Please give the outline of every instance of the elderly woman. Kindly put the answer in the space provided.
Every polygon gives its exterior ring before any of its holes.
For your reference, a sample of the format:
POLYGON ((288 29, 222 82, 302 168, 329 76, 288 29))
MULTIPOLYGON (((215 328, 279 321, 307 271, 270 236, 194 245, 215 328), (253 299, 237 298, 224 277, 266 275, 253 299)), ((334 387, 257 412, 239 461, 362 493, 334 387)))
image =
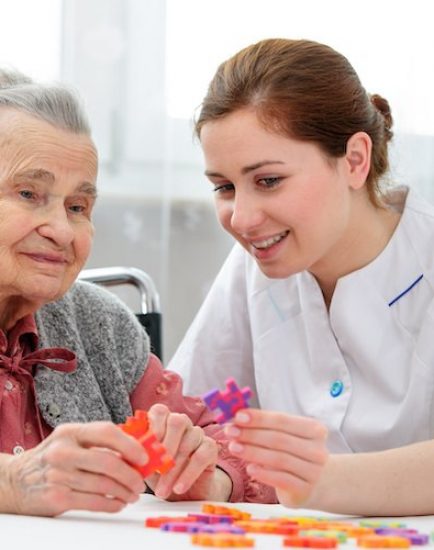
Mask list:
MULTIPOLYGON (((133 314, 112 294, 94 285, 74 282, 89 254, 93 238, 92 211, 96 197, 97 154, 85 119, 74 96, 64 88, 42 86, 21 75, 2 71, 0 77, 0 382, 0 512, 40 515, 56 515, 70 509, 81 509, 114 512, 137 499, 144 488, 143 481, 134 466, 147 463, 147 455, 139 443, 116 426, 137 409, 148 409, 153 430, 175 460, 176 466, 166 474, 145 479, 158 497, 176 499, 275 501, 274 490, 250 479, 241 460, 230 455, 221 428, 214 423, 202 400, 182 395, 180 377, 162 369, 158 360, 150 354, 147 336, 133 314)), ((304 436, 300 445, 323 448, 323 439, 304 436)))

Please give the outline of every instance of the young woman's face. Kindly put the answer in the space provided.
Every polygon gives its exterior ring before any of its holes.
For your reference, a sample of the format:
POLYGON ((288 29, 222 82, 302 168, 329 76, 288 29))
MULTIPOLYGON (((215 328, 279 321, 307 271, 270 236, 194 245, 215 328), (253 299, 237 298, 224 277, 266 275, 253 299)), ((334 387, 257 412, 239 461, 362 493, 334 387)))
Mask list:
POLYGON ((315 272, 324 268, 331 262, 338 261, 340 247, 348 246, 348 230, 352 206, 351 184, 348 175, 348 163, 345 157, 329 160, 316 144, 292 139, 272 132, 264 128, 252 110, 239 110, 219 120, 206 123, 201 130, 201 139, 206 165, 206 174, 214 188, 216 208, 220 223, 256 260, 261 270, 270 278, 282 278, 304 270, 315 272))

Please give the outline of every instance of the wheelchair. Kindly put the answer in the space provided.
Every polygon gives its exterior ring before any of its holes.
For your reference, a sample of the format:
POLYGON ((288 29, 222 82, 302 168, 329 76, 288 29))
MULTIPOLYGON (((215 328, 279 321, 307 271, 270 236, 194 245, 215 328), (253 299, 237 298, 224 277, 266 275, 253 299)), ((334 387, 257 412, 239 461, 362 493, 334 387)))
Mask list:
POLYGON ((91 268, 82 270, 77 279, 109 287, 124 285, 133 285, 138 291, 140 295, 140 312, 136 313, 137 318, 145 329, 150 339, 152 352, 162 360, 162 318, 159 295, 152 279, 149 274, 138 268, 117 266, 119 267, 113 267, 91 268))

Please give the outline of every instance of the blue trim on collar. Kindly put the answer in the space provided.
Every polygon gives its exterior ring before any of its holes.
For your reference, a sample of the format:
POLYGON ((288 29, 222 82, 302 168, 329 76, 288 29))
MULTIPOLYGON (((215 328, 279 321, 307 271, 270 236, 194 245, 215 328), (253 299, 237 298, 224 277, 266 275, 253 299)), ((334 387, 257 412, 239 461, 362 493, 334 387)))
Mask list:
POLYGON ((391 306, 407 293, 417 284, 422 280, 423 276, 423 274, 421 274, 411 285, 397 296, 391 301, 390 301, 388 305, 389 307, 391 306))

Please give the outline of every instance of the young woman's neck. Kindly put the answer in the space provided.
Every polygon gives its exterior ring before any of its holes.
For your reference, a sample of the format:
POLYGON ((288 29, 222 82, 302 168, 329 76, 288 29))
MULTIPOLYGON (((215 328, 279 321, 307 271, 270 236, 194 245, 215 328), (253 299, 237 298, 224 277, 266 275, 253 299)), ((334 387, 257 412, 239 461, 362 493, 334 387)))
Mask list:
POLYGON ((391 238, 399 222, 401 214, 391 208, 374 206, 367 197, 361 197, 354 209, 344 242, 340 242, 337 246, 320 265, 315 266, 311 273, 316 278, 324 296, 325 304, 329 309, 338 279, 364 267, 370 263, 384 250, 391 238))

